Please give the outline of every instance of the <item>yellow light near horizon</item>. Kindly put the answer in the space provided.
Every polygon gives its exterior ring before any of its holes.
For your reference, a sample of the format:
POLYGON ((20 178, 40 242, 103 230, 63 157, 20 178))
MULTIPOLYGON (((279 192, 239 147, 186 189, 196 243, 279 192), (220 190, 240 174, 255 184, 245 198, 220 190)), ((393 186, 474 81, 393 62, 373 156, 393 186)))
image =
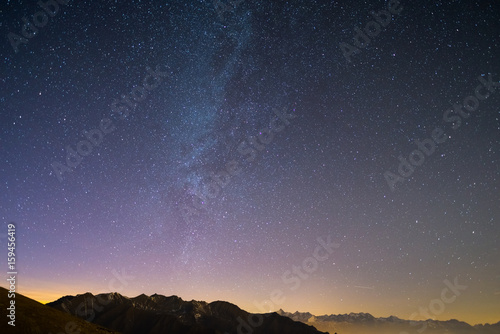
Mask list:
POLYGON ((19 291, 19 293, 26 297, 34 300, 40 303, 45 304, 52 302, 62 297, 62 295, 52 292, 38 291, 34 291, 32 290, 28 291, 24 290, 26 291, 19 291))

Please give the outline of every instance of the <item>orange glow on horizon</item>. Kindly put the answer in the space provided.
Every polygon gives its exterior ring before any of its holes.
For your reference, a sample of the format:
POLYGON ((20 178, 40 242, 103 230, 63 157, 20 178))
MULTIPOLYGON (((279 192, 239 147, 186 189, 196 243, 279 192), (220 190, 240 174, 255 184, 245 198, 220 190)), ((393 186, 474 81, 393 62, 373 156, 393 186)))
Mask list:
MULTIPOLYGON (((408 320, 408 317, 401 314, 395 314, 389 310, 378 309, 377 311, 370 311, 371 307, 366 304, 366 309, 361 308, 354 300, 350 303, 342 306, 338 305, 333 308, 331 303, 326 303, 320 307, 318 303, 309 309, 297 306, 305 303, 300 303, 286 302, 281 305, 277 305, 269 312, 277 312, 280 308, 287 312, 309 312, 316 316, 331 314, 369 313, 375 317, 384 317, 395 316, 401 319, 408 320)), ((453 319, 466 322, 471 325, 484 324, 488 323, 493 324, 499 322, 498 314, 485 303, 478 301, 477 305, 479 305, 477 314, 471 314, 469 307, 461 306, 451 313, 446 313, 435 317, 434 320, 445 321, 453 319)), ((84 289, 75 292, 75 287, 65 286, 58 289, 50 284, 44 289, 39 289, 32 287, 25 289, 21 289, 15 292, 45 305, 67 295, 75 295, 89 292, 96 295, 104 292, 99 291, 84 289)), ((249 301, 252 297, 241 295, 232 299, 227 295, 222 298, 202 298, 194 296, 184 296, 176 294, 184 300, 203 300, 209 303, 216 300, 224 300, 234 304, 246 311, 253 313, 262 313, 249 301), (247 301, 234 300, 242 298, 247 301)), ((132 293, 121 292, 124 297, 133 298, 141 293, 132 293)), ((168 294, 157 292, 161 294, 169 296, 172 294, 168 294)), ((7 289, 8 287, 0 285, 7 289)))

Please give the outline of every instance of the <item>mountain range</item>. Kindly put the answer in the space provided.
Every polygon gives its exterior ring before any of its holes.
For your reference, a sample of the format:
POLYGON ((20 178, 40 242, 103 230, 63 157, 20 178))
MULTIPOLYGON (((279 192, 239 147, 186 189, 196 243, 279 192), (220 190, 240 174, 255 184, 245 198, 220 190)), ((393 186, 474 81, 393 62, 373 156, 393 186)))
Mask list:
POLYGON ((156 294, 149 296, 143 294, 133 298, 128 298, 116 293, 94 295, 90 293, 86 293, 75 296, 66 296, 46 305, 55 309, 89 321, 100 326, 106 327, 124 334, 158 334, 162 333, 183 334, 234 334, 238 333, 269 334, 323 334, 311 326, 274 313, 262 314, 255 314, 249 313, 230 303, 222 301, 208 303, 201 301, 185 301, 176 296, 167 297, 156 294))
POLYGON ((14 299, 8 299, 8 289, 0 287, 0 307, 5 313, 10 304, 10 300, 15 300, 15 326, 11 326, 6 322, 11 319, 4 316, 0 322, 0 333, 40 334, 78 334, 120 334, 117 332, 94 324, 42 304, 16 292, 14 299))
MULTIPOLYGON (((230 303, 222 301, 208 303, 201 301, 185 301, 176 296, 168 297, 156 294, 149 296, 143 294, 133 298, 129 298, 116 293, 94 295, 89 293, 72 296, 66 296, 45 305, 16 293, 16 330, 5 321, 0 324, 0 333, 14 333, 33 334, 37 333, 56 334, 76 333, 81 334, 93 333, 100 334, 157 334, 161 333, 184 334, 295 334, 323 334, 327 333, 350 334, 442 334, 500 334, 500 323, 473 326, 457 320, 439 321, 435 320, 417 321, 404 320, 393 316, 385 318, 377 318, 367 313, 357 313, 316 316, 308 312, 299 312, 291 313, 280 310, 274 313, 258 314, 249 313, 230 303)), ((7 289, 0 287, 0 307, 5 310, 9 304, 7 289)))
POLYGON ((489 324, 473 326, 467 323, 457 320, 439 321, 430 319, 426 320, 418 321, 403 320, 393 316, 377 318, 367 313, 356 313, 333 315, 328 315, 316 316, 308 312, 303 313, 299 312, 292 313, 286 312, 280 309, 277 314, 288 317, 293 320, 302 322, 312 326, 322 331, 327 331, 331 333, 346 334, 438 334, 446 333, 447 334, 500 334, 500 322, 492 325, 489 324))

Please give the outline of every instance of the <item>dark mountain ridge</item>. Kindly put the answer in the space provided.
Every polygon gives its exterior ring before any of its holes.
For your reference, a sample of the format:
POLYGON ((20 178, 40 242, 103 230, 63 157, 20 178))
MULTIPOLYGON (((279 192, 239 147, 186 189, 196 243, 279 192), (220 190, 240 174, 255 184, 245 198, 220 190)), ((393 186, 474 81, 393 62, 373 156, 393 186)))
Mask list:
MULTIPOLYGON (((64 312, 62 312, 26 297, 16 292, 15 297, 15 326, 9 325, 6 320, 10 318, 3 319, 0 323, 0 333, 19 333, 26 334, 55 333, 104 334, 119 334, 119 333, 95 324, 90 323, 64 312)), ((0 286, 0 308, 6 310, 10 303, 8 296, 8 290, 0 286)))
POLYGON ((187 333, 234 334, 232 333, 275 334, 288 333, 293 334, 322 334, 313 327, 275 313, 261 314, 255 314, 249 313, 230 303, 222 301, 208 303, 201 301, 185 301, 177 296, 168 297, 156 294, 149 296, 142 294, 133 298, 128 298, 116 293, 94 295, 90 293, 86 293, 75 296, 65 296, 47 305, 56 309, 108 328, 127 334, 187 333))

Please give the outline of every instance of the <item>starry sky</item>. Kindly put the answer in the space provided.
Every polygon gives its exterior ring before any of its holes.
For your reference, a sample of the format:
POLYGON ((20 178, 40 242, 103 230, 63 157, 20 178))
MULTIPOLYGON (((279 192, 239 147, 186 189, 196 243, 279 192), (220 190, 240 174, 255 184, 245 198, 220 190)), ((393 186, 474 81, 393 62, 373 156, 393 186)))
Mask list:
MULTIPOLYGON (((407 319, 440 298, 449 281, 462 287, 455 299, 430 317, 441 320, 454 318, 472 323, 499 322, 500 290, 500 265, 498 250, 500 210, 500 61, 500 5, 498 1, 289 1, 66 1, 42 8, 34 1, 3 1, 1 6, 0 185, 1 245, 6 255, 7 223, 15 222, 17 235, 18 292, 45 303, 67 294, 117 292, 130 297, 142 294, 178 295, 185 300, 226 300, 254 313, 263 305, 269 310, 307 311, 317 315, 361 312, 407 319), (335 249, 319 248, 324 242, 336 243, 335 249)), ((6 256, 0 256, 0 267, 7 273, 6 256)))

